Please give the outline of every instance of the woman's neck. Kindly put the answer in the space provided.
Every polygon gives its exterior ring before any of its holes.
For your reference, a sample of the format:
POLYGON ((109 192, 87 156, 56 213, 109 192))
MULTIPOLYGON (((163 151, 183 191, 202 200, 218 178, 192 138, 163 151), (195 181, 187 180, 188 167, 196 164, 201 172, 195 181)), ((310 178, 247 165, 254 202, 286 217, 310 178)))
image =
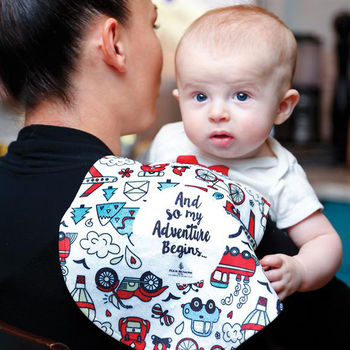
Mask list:
POLYGON ((77 105, 67 106, 62 103, 48 101, 44 101, 38 105, 35 109, 27 112, 25 116, 25 126, 36 124, 58 126, 72 128, 87 132, 99 138, 112 151, 114 155, 120 155, 120 129, 115 115, 110 115, 100 104, 100 108, 93 108, 88 102, 77 108, 77 105))

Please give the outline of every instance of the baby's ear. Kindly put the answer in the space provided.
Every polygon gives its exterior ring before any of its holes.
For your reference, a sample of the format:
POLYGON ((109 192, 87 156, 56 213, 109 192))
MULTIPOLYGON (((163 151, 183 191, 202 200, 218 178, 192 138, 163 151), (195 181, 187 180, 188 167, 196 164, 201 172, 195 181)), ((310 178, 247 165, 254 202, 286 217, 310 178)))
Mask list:
POLYGON ((179 93, 178 89, 174 89, 172 92, 173 97, 178 101, 179 101, 179 93))
POLYGON ((299 100, 300 96, 297 90, 293 89, 289 89, 285 94, 280 103, 278 112, 274 122, 274 124, 279 125, 283 123, 289 118, 293 111, 299 100))

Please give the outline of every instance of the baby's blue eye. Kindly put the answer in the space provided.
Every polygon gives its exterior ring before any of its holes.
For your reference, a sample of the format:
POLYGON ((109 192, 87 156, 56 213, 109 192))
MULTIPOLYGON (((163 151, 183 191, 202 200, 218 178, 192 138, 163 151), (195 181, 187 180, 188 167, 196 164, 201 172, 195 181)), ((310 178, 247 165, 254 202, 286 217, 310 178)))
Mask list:
POLYGON ((247 100, 248 99, 248 95, 245 93, 242 92, 238 93, 234 96, 236 97, 238 101, 243 102, 247 100))
POLYGON ((195 95, 195 97, 196 101, 201 102, 203 102, 207 100, 207 96, 206 95, 202 93, 199 93, 195 95))

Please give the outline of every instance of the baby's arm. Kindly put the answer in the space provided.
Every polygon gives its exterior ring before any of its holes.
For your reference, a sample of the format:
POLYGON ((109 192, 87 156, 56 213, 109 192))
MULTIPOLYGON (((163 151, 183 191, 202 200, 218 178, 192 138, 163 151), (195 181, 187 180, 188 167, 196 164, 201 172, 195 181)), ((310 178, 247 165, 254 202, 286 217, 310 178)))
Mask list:
POLYGON ((320 288, 328 282, 334 275, 340 266, 342 258, 342 246, 340 238, 327 218, 323 215, 321 211, 317 211, 299 223, 287 229, 289 236, 299 248, 299 253, 292 257, 282 254, 267 255, 260 261, 270 282, 281 300, 282 300, 296 291, 309 291, 320 288))

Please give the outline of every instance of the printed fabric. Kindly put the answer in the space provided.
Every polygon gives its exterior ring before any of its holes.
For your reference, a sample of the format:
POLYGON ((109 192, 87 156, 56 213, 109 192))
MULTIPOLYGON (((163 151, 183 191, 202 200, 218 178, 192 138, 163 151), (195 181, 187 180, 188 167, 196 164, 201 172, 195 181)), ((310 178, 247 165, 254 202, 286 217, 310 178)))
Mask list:
POLYGON ((264 273, 254 251, 261 240, 266 226, 269 203, 256 191, 231 180, 211 169, 201 166, 176 163, 145 165, 125 158, 109 156, 100 159, 91 167, 70 207, 62 218, 59 235, 59 254, 62 271, 68 290, 79 308, 95 325, 114 338, 130 347, 140 350, 162 349, 195 350, 234 349, 262 329, 278 316, 282 306, 264 273))

